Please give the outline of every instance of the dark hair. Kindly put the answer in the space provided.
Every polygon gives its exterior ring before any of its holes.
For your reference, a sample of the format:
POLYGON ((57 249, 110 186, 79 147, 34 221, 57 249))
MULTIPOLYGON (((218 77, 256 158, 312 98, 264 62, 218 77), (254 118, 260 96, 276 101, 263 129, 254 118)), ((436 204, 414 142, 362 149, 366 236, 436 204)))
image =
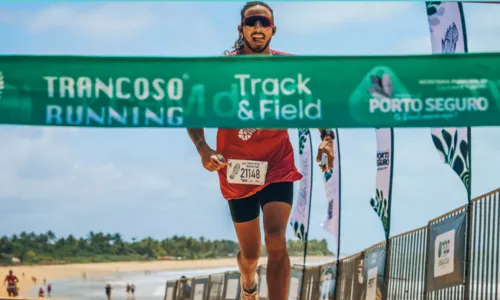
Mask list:
MULTIPOLYGON (((240 13, 242 22, 245 15, 245 12, 250 8, 256 6, 263 6, 267 8, 271 13, 272 18, 274 19, 274 14, 273 10, 269 5, 264 2, 260 1, 249 1, 251 2, 247 2, 241 10, 240 13)), ((232 48, 232 51, 242 50, 244 46, 243 36, 239 35, 238 39, 235 42, 232 48)), ((227 50, 223 54, 226 55, 231 52, 231 51, 227 50)))

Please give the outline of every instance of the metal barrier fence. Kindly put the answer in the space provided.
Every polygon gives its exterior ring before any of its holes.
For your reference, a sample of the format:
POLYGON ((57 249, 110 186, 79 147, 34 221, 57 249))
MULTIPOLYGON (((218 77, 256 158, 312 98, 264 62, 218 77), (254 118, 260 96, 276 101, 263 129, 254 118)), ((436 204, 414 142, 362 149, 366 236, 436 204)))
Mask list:
MULTIPOLYGON (((493 300, 500 299, 500 188, 489 193, 476 198, 468 205, 463 206, 428 222, 426 226, 390 238, 387 247, 384 241, 360 252, 340 260, 318 266, 292 266, 289 299, 298 300, 421 300, 493 300), (431 243, 431 228, 455 217, 463 214, 467 215, 466 223, 464 252, 470 251, 470 261, 464 260, 464 282, 431 291, 427 285, 429 274, 429 262, 435 254, 434 249, 430 249, 431 243), (387 270, 385 265, 387 259, 387 270)), ((240 300, 240 274, 236 271, 227 272, 192 278, 167 281, 164 300, 240 300)), ((259 266, 259 299, 268 300, 266 266, 259 266)))
POLYGON ((471 239, 469 247, 471 251, 470 274, 470 290, 468 299, 500 299, 499 280, 499 263, 500 250, 499 246, 500 234, 500 192, 498 190, 477 198, 472 201, 471 209, 472 229, 471 239))
POLYGON ((393 300, 406 299, 423 300, 424 294, 425 263, 426 259, 427 237, 427 226, 402 234, 394 237, 390 239, 390 266, 388 278, 388 299, 393 300))
POLYGON ((364 254, 365 253, 361 252, 344 259, 339 262, 337 279, 338 283, 335 296, 336 297, 332 299, 356 299, 361 296, 357 294, 361 291, 361 283, 359 271, 364 254))

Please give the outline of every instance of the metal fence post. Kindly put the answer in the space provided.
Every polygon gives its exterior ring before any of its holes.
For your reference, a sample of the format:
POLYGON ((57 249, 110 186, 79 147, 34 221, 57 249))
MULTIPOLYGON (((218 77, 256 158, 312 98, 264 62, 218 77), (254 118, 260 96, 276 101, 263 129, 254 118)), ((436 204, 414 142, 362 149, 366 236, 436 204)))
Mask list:
POLYGON ((470 283, 471 266, 472 262, 471 258, 472 240, 473 210, 473 204, 470 200, 467 209, 467 228, 466 251, 465 267, 464 290, 464 300, 470 300, 470 287, 471 281, 470 283))
POLYGON ((385 259, 384 280, 383 295, 383 299, 387 300, 388 298, 389 283, 390 277, 391 260, 392 244, 392 239, 388 238, 386 242, 386 252, 385 259))
POLYGON ((344 260, 337 259, 336 265, 335 276, 334 296, 333 300, 337 300, 338 299, 338 295, 340 292, 339 286, 341 282, 340 283, 341 273, 341 262, 344 260))
POLYGON ((423 291, 424 295, 423 299, 426 300, 428 299, 427 289, 428 273, 427 266, 428 268, 429 260, 429 254, 430 256, 429 249, 431 235, 430 230, 430 221, 427 225, 427 240, 425 252, 426 257, 425 255, 424 275, 424 287, 423 291))

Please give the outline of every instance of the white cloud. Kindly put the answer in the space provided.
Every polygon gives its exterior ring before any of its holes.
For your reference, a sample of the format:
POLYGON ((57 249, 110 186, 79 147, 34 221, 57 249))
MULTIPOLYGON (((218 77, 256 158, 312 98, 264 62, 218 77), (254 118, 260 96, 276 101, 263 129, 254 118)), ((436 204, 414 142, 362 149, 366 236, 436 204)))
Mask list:
POLYGON ((80 138, 77 131, 72 131, 65 128, 16 128, 12 130, 0 130, 0 139, 4 142, 4 146, 0 148, 0 181, 2 188, 0 192, 0 199, 12 198, 23 201, 39 201, 62 202, 71 199, 76 202, 86 203, 105 200, 113 203, 123 201, 123 199, 142 199, 146 196, 152 194, 158 195, 168 193, 173 197, 182 195, 184 191, 174 187, 168 173, 162 171, 162 165, 154 168, 127 165, 126 161, 120 160, 101 162, 82 158, 73 143, 80 138))
POLYGON ((400 41, 396 46, 395 50, 395 54, 404 54, 408 55, 417 54, 427 54, 432 53, 431 43, 430 36, 426 35, 427 36, 418 36, 405 39, 400 41))
POLYGON ((406 12, 411 8, 413 4, 409 2, 398 3, 390 2, 293 2, 276 5, 276 15, 279 19, 280 27, 297 34, 306 34, 312 32, 326 30, 330 30, 345 24, 353 22, 365 23, 369 22, 384 21, 390 18, 406 12))
POLYGON ((36 10, 11 10, 0 14, 0 22, 11 24, 26 29, 28 33, 39 35, 62 32, 72 34, 75 39, 85 38, 91 41, 104 43, 133 42, 153 32, 161 32, 167 40, 169 35, 175 35, 180 33, 178 29, 179 24, 190 24, 181 34, 194 33, 199 36, 209 39, 214 37, 215 33, 206 17, 191 3, 161 3, 157 2, 123 3, 113 3, 82 5, 78 3, 64 4, 58 3, 36 10))
POLYGON ((465 3, 464 6, 464 14, 466 19, 467 25, 471 24, 476 27, 483 28, 500 29, 500 5, 489 4, 483 3, 465 3))
POLYGON ((500 51, 500 5, 478 3, 470 4, 464 5, 464 11, 466 22, 468 43, 470 52, 496 52, 500 51))
POLYGON ((80 8, 76 6, 64 5, 53 5, 43 9, 34 14, 28 21, 27 26, 30 31, 34 33, 38 33, 54 29, 62 29, 71 31, 79 35, 100 39, 117 38, 130 40, 134 38, 144 31, 156 25, 160 22, 159 15, 155 14, 149 5, 141 5, 137 3, 110 3, 105 5, 89 8, 80 8))

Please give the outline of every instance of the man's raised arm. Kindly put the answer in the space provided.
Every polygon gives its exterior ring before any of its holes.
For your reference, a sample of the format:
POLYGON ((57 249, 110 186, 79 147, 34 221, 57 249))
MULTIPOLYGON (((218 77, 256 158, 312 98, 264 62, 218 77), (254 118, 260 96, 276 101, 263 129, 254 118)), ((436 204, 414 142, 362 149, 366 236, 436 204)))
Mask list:
POLYGON ((198 152, 201 158, 204 168, 210 171, 215 171, 219 170, 224 167, 226 164, 225 160, 222 155, 213 150, 206 142, 203 128, 199 129, 187 129, 188 133, 198 152))
POLYGON ((334 132, 330 129, 319 129, 321 137, 321 142, 318 148, 318 153, 316 159, 318 163, 322 161, 323 154, 326 154, 326 160, 325 164, 320 164, 320 168, 321 168, 323 172, 330 170, 333 166, 334 157, 333 148, 333 141, 335 138, 334 132))
POLYGON ((198 152, 200 152, 200 149, 207 147, 209 147, 208 146, 205 140, 204 129, 202 128, 200 129, 187 129, 188 133, 198 152))

